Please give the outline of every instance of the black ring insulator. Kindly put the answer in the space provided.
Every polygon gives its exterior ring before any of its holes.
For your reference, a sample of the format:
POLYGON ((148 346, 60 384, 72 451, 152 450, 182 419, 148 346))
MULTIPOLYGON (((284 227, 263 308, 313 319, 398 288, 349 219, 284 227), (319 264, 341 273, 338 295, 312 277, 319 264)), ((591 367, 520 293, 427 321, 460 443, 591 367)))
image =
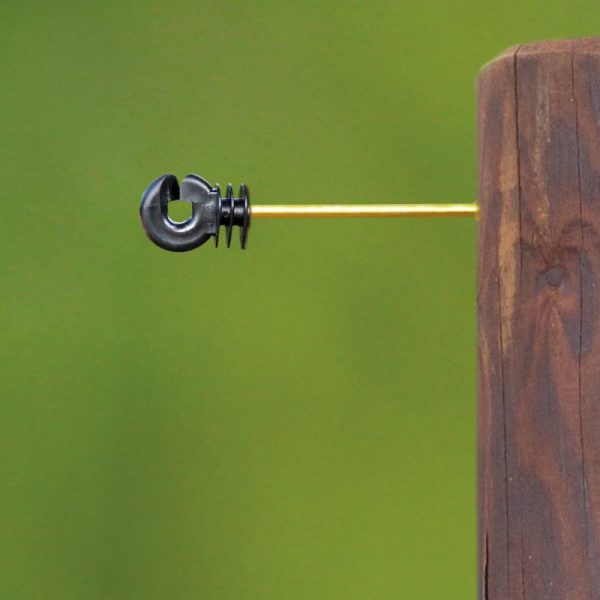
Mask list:
POLYGON ((149 238, 156 244, 165 249, 172 251, 188 251, 201 245, 213 236, 215 240, 215 246, 218 246, 220 225, 226 226, 226 243, 230 247, 233 226, 241 227, 240 242, 242 249, 246 247, 250 216, 249 192, 244 184, 240 188, 240 198, 234 198, 232 185, 228 183, 226 197, 222 199, 219 185, 212 186, 200 176, 192 174, 188 175, 183 179, 180 192, 178 181, 174 175, 169 174, 160 177, 151 183, 142 196, 140 211, 142 224, 149 238), (192 203, 192 216, 184 222, 173 222, 168 215, 168 202, 180 199, 192 203))

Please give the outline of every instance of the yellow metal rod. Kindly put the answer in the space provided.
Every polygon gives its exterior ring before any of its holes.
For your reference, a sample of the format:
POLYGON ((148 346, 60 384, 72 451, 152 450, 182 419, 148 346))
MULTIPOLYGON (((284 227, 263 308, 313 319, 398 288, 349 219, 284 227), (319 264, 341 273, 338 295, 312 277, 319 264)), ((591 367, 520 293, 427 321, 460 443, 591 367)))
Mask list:
POLYGON ((337 217, 354 218, 369 217, 477 217, 479 210, 478 203, 468 203, 464 204, 354 204, 344 205, 340 204, 322 205, 251 205, 251 215, 252 219, 297 218, 318 218, 337 217))

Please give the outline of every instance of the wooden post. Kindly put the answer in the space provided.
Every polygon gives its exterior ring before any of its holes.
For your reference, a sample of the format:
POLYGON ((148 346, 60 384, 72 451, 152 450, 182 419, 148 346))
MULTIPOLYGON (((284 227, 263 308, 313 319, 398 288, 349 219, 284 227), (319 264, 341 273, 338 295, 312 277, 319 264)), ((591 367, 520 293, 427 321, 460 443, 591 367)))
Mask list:
POLYGON ((511 49, 482 69, 478 83, 480 217, 479 236, 479 596, 480 600, 598 600, 600 596, 600 288, 600 39, 535 43, 511 49))

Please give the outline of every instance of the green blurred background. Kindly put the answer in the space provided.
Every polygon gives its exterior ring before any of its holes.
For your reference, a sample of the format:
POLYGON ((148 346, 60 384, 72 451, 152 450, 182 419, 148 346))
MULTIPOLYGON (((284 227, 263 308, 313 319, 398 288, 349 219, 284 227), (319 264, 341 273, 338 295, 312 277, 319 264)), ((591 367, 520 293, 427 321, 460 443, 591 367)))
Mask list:
POLYGON ((249 183, 255 203, 345 201, 468 201, 476 195, 475 78, 480 66, 509 45, 534 39, 597 34, 600 24, 598 2, 567 1, 503 2, 303 1, 4 2, 0 10, 0 171, 4 185, 1 229, 0 599, 205 599, 209 600, 475 598, 475 223, 470 220, 255 222, 247 251, 208 247, 182 255, 161 251, 146 239, 138 219, 139 196, 151 180, 166 172, 198 172, 212 182, 249 183))

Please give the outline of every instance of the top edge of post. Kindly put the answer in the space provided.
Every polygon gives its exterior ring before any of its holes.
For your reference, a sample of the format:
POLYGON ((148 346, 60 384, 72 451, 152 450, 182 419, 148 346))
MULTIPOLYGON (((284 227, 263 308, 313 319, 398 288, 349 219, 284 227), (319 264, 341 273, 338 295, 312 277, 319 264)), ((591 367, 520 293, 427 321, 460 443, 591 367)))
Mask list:
POLYGON ((480 73, 496 63, 514 60, 516 55, 523 56, 572 53, 583 54, 600 54, 600 37, 587 37, 585 38, 571 38, 537 41, 514 45, 510 47, 491 60, 484 64, 480 70, 480 73))

